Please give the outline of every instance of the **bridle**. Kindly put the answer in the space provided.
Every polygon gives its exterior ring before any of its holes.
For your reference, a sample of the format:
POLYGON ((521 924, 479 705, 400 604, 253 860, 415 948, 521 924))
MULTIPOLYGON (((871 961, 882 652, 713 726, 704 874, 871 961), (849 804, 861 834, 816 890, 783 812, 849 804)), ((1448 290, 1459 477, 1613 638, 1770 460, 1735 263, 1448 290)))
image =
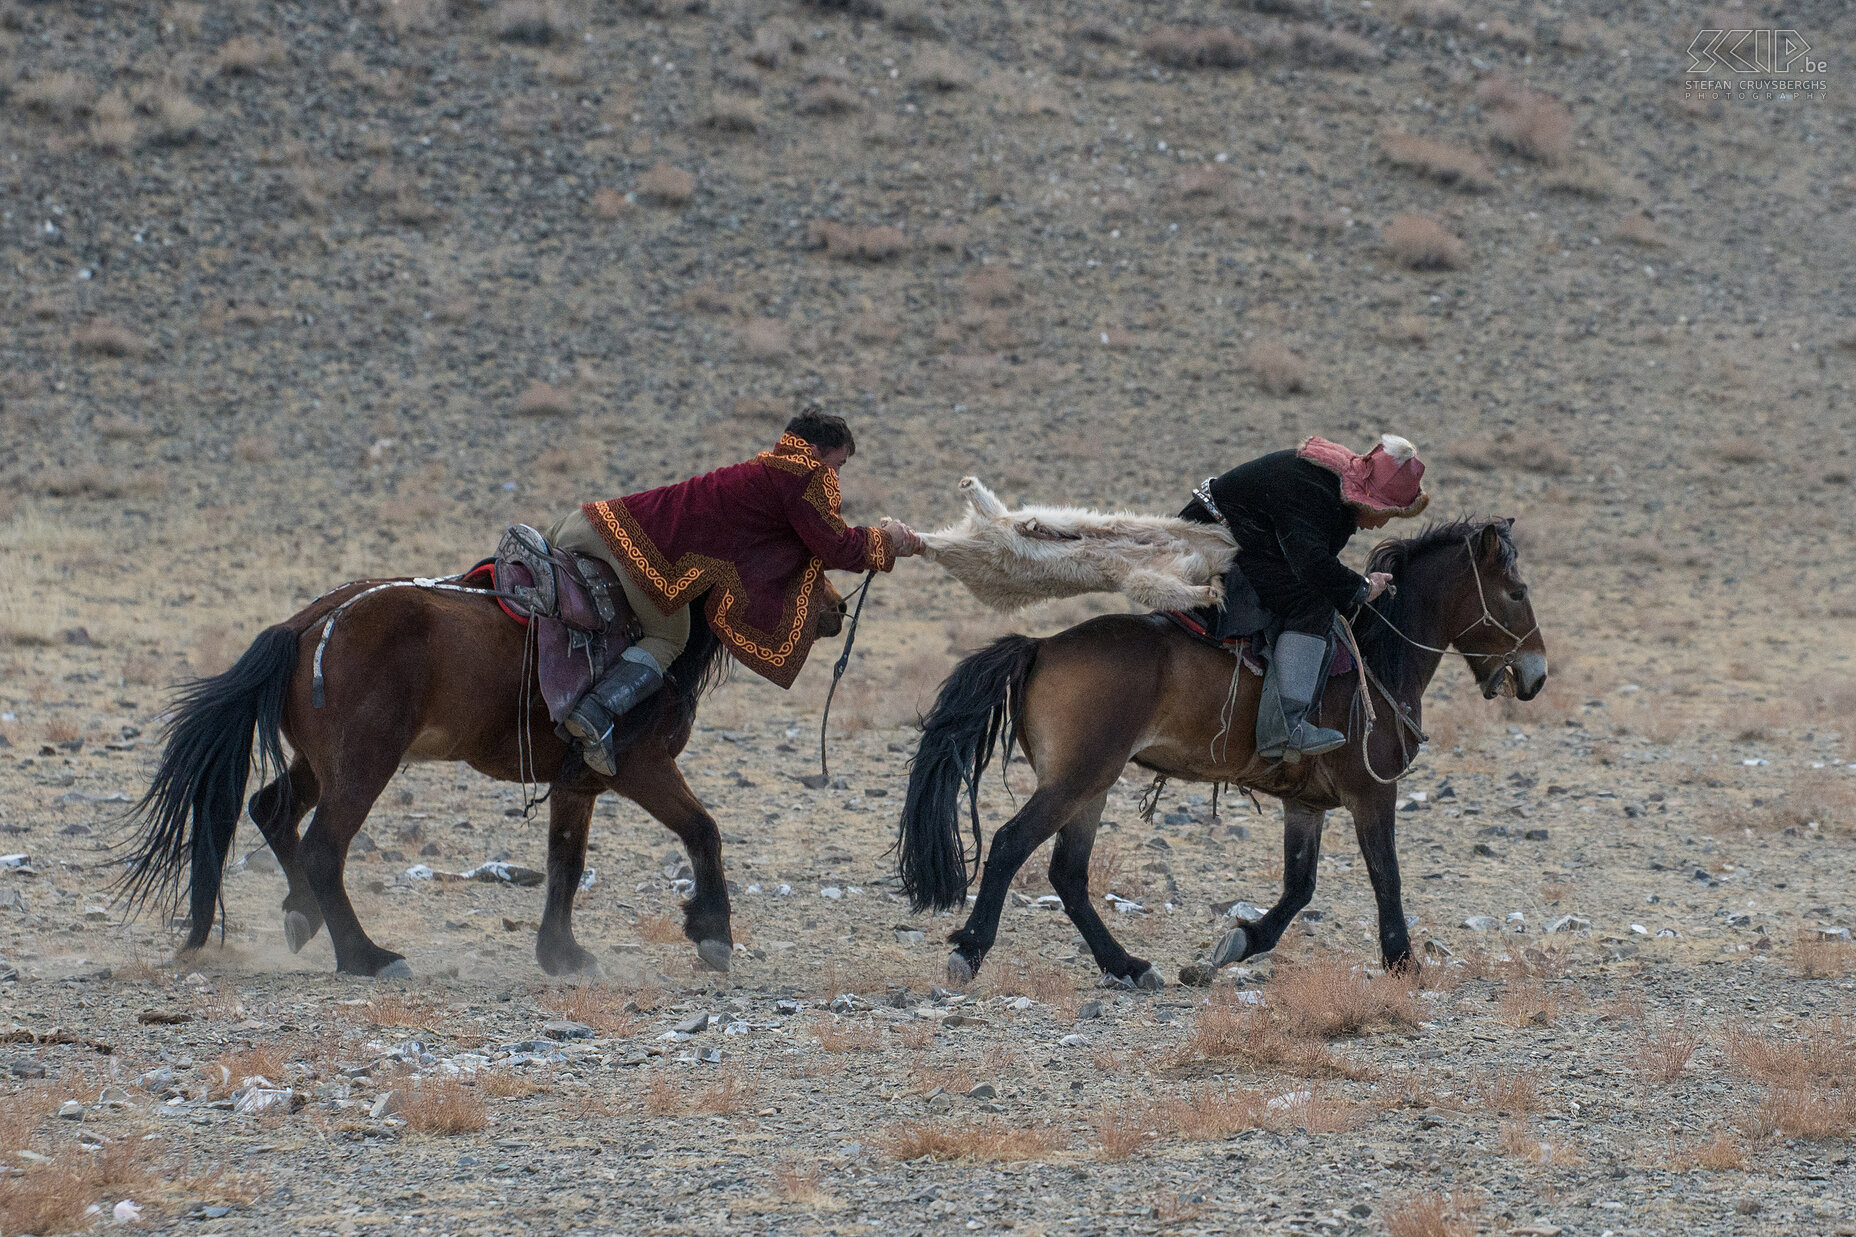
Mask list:
MULTIPOLYGON (((1362 767, 1376 783, 1392 786, 1412 767, 1413 755, 1406 747, 1406 733, 1409 729, 1421 746, 1429 739, 1385 685, 1368 668, 1349 619, 1338 616, 1360 676, 1360 698, 1364 704, 1365 720, 1361 740, 1362 767), (1390 778, 1379 776, 1372 766, 1368 744, 1377 718, 1371 695, 1374 687, 1392 705, 1401 752, 1400 771, 1390 778)), ((1511 648, 1503 654, 1465 654, 1479 658, 1499 658, 1499 667, 1494 673, 1501 681, 1496 694, 1513 696, 1519 693, 1519 674, 1514 668, 1523 646, 1539 629, 1538 621, 1525 633, 1518 635, 1491 613, 1480 574, 1479 561, 1469 535, 1463 537, 1476 586, 1481 614, 1443 647, 1432 646, 1408 636, 1368 601, 1361 604, 1411 647, 1446 655, 1465 635, 1487 624, 1512 640, 1511 648)))
POLYGON ((1480 615, 1442 647, 1432 646, 1416 640, 1404 633, 1370 602, 1362 603, 1389 629, 1411 646, 1430 652, 1445 654, 1471 632, 1486 624, 1511 640, 1511 648, 1504 653, 1474 653, 1465 655, 1483 659, 1495 658, 1499 664, 1494 674, 1502 680, 1496 694, 1512 696, 1518 693, 1518 675, 1512 672, 1526 642, 1540 630, 1538 621, 1524 633, 1518 635, 1494 616, 1489 606, 1480 573, 1478 559, 1470 536, 1466 534, 1463 541, 1471 562, 1472 576, 1477 589, 1480 615))

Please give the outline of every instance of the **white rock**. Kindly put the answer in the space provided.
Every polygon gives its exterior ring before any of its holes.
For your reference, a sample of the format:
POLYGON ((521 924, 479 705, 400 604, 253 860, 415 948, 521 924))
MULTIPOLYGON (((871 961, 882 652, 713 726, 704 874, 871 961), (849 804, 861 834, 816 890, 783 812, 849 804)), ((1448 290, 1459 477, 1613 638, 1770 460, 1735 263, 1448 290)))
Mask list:
POLYGON ((141 1209, 139 1205, 130 1200, 121 1200, 115 1204, 112 1210, 112 1217, 116 1223, 131 1223, 138 1222, 141 1217, 141 1209))
POLYGON ((831 900, 838 900, 842 898, 843 894, 842 890, 834 886, 825 886, 820 889, 820 895, 825 898, 831 900))
POLYGON ((1501 924, 1493 917, 1488 915, 1473 915, 1466 918, 1463 922, 1463 927, 1477 931, 1490 931, 1497 930, 1501 924))
POLYGON ((1649 935, 1648 929, 1643 925, 1634 923, 1629 925, 1629 929, 1633 934, 1642 935, 1649 935))
POLYGON ((1072 1033, 1062 1037, 1059 1042, 1062 1046, 1071 1047, 1078 1047, 1086 1045, 1088 1041, 1086 1037, 1077 1033, 1072 1033))

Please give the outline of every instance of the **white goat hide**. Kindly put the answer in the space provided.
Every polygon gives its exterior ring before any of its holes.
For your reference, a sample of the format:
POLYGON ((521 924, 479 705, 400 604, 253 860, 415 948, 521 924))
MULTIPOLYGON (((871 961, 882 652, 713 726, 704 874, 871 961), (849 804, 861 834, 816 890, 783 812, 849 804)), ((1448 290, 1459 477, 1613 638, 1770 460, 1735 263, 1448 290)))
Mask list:
POLYGON ((960 522, 924 535, 927 556, 961 581, 976 598, 995 610, 1012 611, 1037 602, 1095 592, 1120 592, 1139 605, 1158 610, 1185 609, 1222 602, 1222 575, 1235 555, 1235 544, 1224 526, 1197 523, 1174 517, 1097 511, 1075 507, 1030 506, 1011 511, 974 476, 958 482, 969 507, 960 522))

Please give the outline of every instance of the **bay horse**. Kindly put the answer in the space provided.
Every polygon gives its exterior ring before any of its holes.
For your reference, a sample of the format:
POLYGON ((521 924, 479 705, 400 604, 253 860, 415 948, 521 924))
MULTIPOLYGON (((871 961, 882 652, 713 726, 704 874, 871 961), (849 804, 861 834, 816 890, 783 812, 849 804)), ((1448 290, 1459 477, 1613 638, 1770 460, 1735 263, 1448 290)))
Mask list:
POLYGON ((1414 538, 1381 542, 1367 570, 1390 572, 1397 588, 1354 618, 1377 724, 1369 729, 1355 674, 1332 676, 1319 706, 1320 724, 1347 732, 1346 746, 1293 765, 1258 758, 1253 736, 1262 679, 1237 667, 1232 654, 1186 632, 1162 614, 1100 616, 1043 639, 1009 634, 956 665, 923 723, 896 845, 902 886, 917 911, 963 905, 971 877, 961 829, 962 798, 971 817, 977 868, 982 840, 977 807, 981 777, 998 747, 1021 747, 1038 780, 1034 793, 992 839, 975 903, 964 926, 951 934, 947 975, 958 986, 971 982, 996 939, 1000 914, 1015 872, 1042 843, 1055 836, 1048 878, 1103 973, 1151 989, 1165 984, 1149 962, 1124 951, 1089 901, 1089 858, 1107 796, 1128 763, 1179 780, 1230 784, 1279 798, 1285 824, 1282 896, 1262 918, 1238 924, 1220 943, 1213 958, 1219 967, 1270 950, 1313 895, 1322 826, 1328 810, 1345 805, 1352 817, 1377 901, 1380 947, 1388 969, 1412 965, 1394 837, 1397 779, 1417 756, 1423 693, 1448 648, 1464 656, 1486 699, 1508 689, 1524 701, 1538 695, 1549 673, 1544 644, 1519 568, 1509 520, 1434 524, 1414 538))
MULTIPOLYGON (((121 884, 130 905, 178 898, 184 880, 191 917, 183 954, 198 950, 208 939, 256 745, 260 774, 277 773, 250 800, 249 811, 289 881, 282 905, 286 942, 298 953, 326 922, 341 973, 399 978, 412 974, 403 956, 376 944, 362 928, 342 882, 348 847, 397 768, 413 761, 461 761, 497 780, 548 783, 549 831, 544 913, 536 941, 536 960, 549 975, 596 975, 597 960, 574 939, 571 911, 583 872, 594 800, 606 790, 630 799, 678 835, 688 854, 695 882, 683 926, 704 967, 726 972, 734 948, 718 827, 674 763, 691 734, 699 698, 721 675, 724 647, 702 619, 702 599, 694 600, 691 638, 658 691, 621 720, 619 767, 610 779, 588 770, 575 747, 557 736, 538 687, 527 632, 501 610, 492 594, 463 590, 447 582, 365 580, 344 585, 261 634, 229 670, 184 686, 167 723, 165 749, 149 790, 129 816, 145 828, 121 884), (341 607, 323 648, 320 625, 341 607), (298 826, 313 807, 315 816, 299 837, 298 826)), ((819 635, 840 631, 843 600, 831 589, 819 614, 819 635)))

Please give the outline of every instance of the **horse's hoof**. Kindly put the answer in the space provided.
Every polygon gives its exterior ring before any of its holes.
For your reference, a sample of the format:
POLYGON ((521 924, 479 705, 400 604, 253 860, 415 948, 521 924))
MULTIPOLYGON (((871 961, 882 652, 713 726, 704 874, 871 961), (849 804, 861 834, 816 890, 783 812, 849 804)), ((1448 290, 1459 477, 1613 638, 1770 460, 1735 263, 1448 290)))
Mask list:
POLYGON ((287 944, 292 954, 297 954, 312 940, 317 931, 316 926, 312 925, 307 915, 299 911, 287 911, 283 919, 283 927, 287 944))
POLYGON ((1164 979, 1155 968, 1150 966, 1134 978, 1135 985, 1141 989, 1151 991, 1163 990, 1166 985, 1164 979))
POLYGON ((400 958, 389 963, 377 971, 375 975, 376 979, 410 979, 413 975, 412 969, 404 959, 400 958))
POLYGON ((705 969, 724 974, 729 971, 733 952, 732 946, 727 942, 717 939, 708 939, 697 944, 697 953, 700 962, 705 969))
POLYGON ((574 947, 570 949, 545 954, 538 950, 537 961, 544 973, 552 977, 578 978, 584 980, 598 980, 602 975, 601 967, 593 954, 582 948, 574 947))
POLYGON ((956 988, 962 988, 971 983, 975 975, 975 970, 962 953, 957 950, 950 955, 947 964, 947 976, 951 985, 956 988))
POLYGON ((1248 955, 1249 949, 1248 933, 1243 926, 1237 926, 1225 935, 1219 943, 1212 958, 1212 966, 1219 968, 1241 961, 1248 955))

